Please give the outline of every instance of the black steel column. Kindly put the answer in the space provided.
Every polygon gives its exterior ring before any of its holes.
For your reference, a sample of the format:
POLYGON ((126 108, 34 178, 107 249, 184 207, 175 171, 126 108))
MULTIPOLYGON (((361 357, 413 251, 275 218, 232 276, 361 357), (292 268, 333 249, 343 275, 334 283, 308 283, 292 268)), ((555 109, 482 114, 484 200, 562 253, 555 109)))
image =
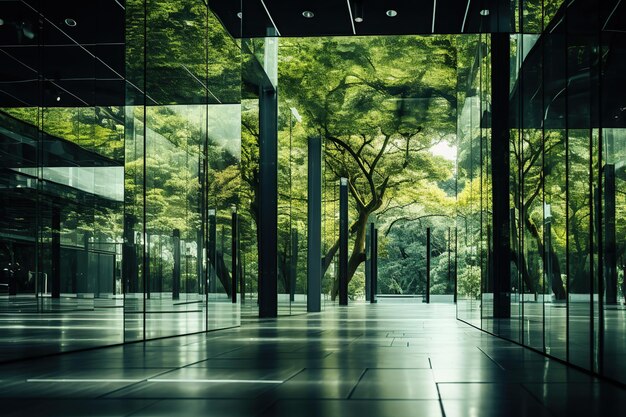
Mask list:
POLYGON ((455 232, 454 237, 455 235, 454 256, 454 301, 455 305, 457 303, 458 281, 458 229, 455 225, 455 232))
POLYGON ((430 273, 431 265, 431 229, 429 226, 426 230, 426 288, 426 303, 430 303, 430 294, 431 278, 430 273))
POLYGON ((366 227, 365 252, 366 256, 365 263, 365 300, 368 301, 370 300, 370 296, 371 290, 370 291, 371 275, 371 235, 370 228, 366 227))
POLYGON ((145 247, 145 251, 144 280, 146 280, 146 286, 145 284, 146 293, 145 295, 147 299, 151 299, 151 293, 153 292, 154 288, 153 289, 154 283, 152 278, 151 267, 150 242, 150 235, 147 231, 145 235, 146 242, 145 247))
POLYGON ((321 137, 310 137, 308 140, 308 185, 307 218, 307 309, 308 312, 321 312, 321 286, 322 268, 321 261, 322 257, 321 246, 321 223, 322 219, 321 202, 322 198, 321 183, 321 137))
POLYGON ((511 309, 510 302, 510 262, 511 258, 510 243, 510 237, 509 176, 510 172, 509 151, 509 108, 510 42, 508 33, 491 33, 491 67, 492 101, 491 134, 492 196, 493 205, 492 218, 493 223, 492 256, 493 266, 492 277, 493 281, 494 303, 493 310, 495 318, 509 318, 511 309))
POLYGON ((137 291, 137 260, 135 244, 135 217, 131 214, 125 213, 124 218, 124 240, 122 248, 122 264, 124 288, 123 293, 133 293, 137 291))
POLYGON ((241 258, 241 264, 240 262, 241 267, 240 286, 240 291, 241 301, 242 305, 245 301, 246 295, 245 281, 246 277, 246 259, 245 255, 242 255, 241 258))
POLYGON ((231 222, 231 244, 232 242, 231 251, 231 259, 232 263, 231 270, 231 297, 232 303, 237 303, 237 290, 238 268, 237 258, 238 248, 238 215, 236 211, 237 210, 233 210, 231 222))
POLYGON ((259 106, 259 124, 260 128, 259 141, 259 214, 258 230, 260 241, 264 243, 259 246, 259 285, 258 289, 259 305, 259 318, 277 317, 277 94, 274 88, 267 86, 260 89, 259 106))
POLYGON ((339 210, 339 270, 339 305, 348 305, 348 178, 341 178, 339 190, 340 197, 339 210))
POLYGON ((447 250, 448 254, 448 290, 451 283, 452 272, 451 253, 451 229, 449 226, 448 229, 447 250))
POLYGON ((196 238, 196 272, 198 289, 198 294, 205 294, 205 287, 204 289, 206 283, 204 278, 203 259, 203 245, 204 241, 203 236, 204 232, 203 227, 197 231, 196 238))
POLYGON ((208 273, 208 278, 207 293, 215 293, 217 289, 216 280, 217 282, 216 267, 216 209, 209 209, 209 225, 208 248, 208 256, 209 260, 208 273))
POLYGON ((173 255, 174 261, 173 270, 172 293, 172 300, 178 300, 180 295, 180 288, 181 266, 180 233, 180 229, 173 229, 173 255))
POLYGON ((371 249, 371 268, 370 299, 370 303, 377 303, 376 295, 377 291, 378 261, 378 230, 374 227, 374 223, 370 223, 371 249))
POLYGON ((291 303, 295 301, 295 292, 297 280, 297 270, 299 250, 299 241, 298 230, 295 228, 291 228, 291 245, 290 266, 289 289, 290 299, 291 303))
POLYGON ((606 304, 617 304, 617 279, 616 246, 616 228, 615 224, 616 204, 615 164, 607 164, 603 167, 604 173, 604 268, 606 300, 606 304))
POLYGON ((51 231, 51 275, 50 279, 51 281, 51 298, 60 298, 61 284, 61 264, 60 260, 61 254, 60 233, 61 225, 61 215, 60 208, 56 206, 52 206, 51 231))
POLYGON ((553 281, 554 283, 555 278, 553 274, 552 261, 553 263, 552 256, 551 246, 552 248, 551 239, 552 234, 551 229, 551 217, 547 216, 545 220, 544 231, 544 237, 545 241, 544 248, 544 255, 546 259, 546 266, 547 276, 549 277, 552 288, 554 288, 553 281))

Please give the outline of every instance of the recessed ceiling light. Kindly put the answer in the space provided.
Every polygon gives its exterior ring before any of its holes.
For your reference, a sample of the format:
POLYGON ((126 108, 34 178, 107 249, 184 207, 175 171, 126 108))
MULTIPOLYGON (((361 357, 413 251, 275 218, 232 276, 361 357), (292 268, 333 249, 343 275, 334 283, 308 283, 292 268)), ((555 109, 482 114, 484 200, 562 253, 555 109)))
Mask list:
POLYGON ((242 12, 238 12, 237 15, 238 18, 241 19, 242 19, 242 12))
POLYGON ((386 15, 389 17, 394 17, 398 15, 396 14, 398 14, 396 10, 391 9, 386 11, 386 15))
POLYGON ((312 18, 314 17, 314 13, 310 11, 306 10, 307 11, 303 11, 302 14, 305 18, 312 18))
POLYGON ((59 102, 61 101, 61 96, 60 95, 56 97, 56 101, 59 102))
POLYGON ((21 28, 22 34, 27 38, 31 40, 35 38, 35 33, 32 29, 32 25, 31 24, 26 22, 22 22, 19 28, 21 28))
POLYGON ((4 25, 4 20, 0 18, 0 26, 4 25))
POLYGON ((364 11, 363 0, 354 0, 354 21, 358 23, 360 23, 364 21, 364 11))
POLYGON ((488 9, 484 9, 480 11, 480 15, 483 16, 487 16, 491 13, 490 12, 488 9))
POLYGON ((77 23, 74 19, 70 18, 66 18, 64 21, 65 24, 70 27, 74 27, 77 26, 77 23))

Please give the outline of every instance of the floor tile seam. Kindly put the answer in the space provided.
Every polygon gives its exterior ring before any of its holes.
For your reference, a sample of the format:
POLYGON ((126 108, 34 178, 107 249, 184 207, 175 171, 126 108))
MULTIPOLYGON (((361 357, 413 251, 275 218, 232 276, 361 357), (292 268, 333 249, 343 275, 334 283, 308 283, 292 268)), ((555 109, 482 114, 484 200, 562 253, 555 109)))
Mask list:
POLYGON ((126 389, 148 382, 149 379, 157 378, 180 368, 173 369, 171 368, 165 371, 138 381, 113 390, 104 394, 99 395, 94 399, 99 399, 114 398, 109 396, 116 393, 126 389))
MULTIPOLYGON (((435 380, 436 391, 437 389, 438 400, 440 407, 442 415, 442 417, 446 417, 446 415, 442 397, 440 392, 439 385, 435 380)), ((433 373, 433 379, 434 377, 434 371, 433 373)))
POLYGON ((525 383, 519 383, 523 390, 529 394, 531 398, 532 398, 544 409, 552 416, 557 417, 557 413, 555 412, 549 407, 537 396, 527 387, 525 383))
POLYGON ((346 347, 350 346, 351 345, 356 343, 359 339, 363 338, 364 334, 361 334, 355 337, 351 338, 345 346, 346 347))
MULTIPOLYGON (((281 383, 271 387, 269 387, 265 390, 263 390, 255 397, 253 398, 262 398, 260 397, 270 392, 275 391, 281 387, 286 383, 294 378, 298 375, 302 373, 306 370, 312 368, 308 368, 304 367, 297 371, 287 378, 283 379, 281 383)), ((279 400, 279 398, 278 398, 270 403, 263 411, 267 410, 268 408, 279 400)))
POLYGON ((350 400, 352 396, 356 390, 359 384, 362 380, 363 378, 370 368, 366 368, 368 367, 364 368, 359 377, 355 385, 353 386, 348 395, 345 399, 350 400))
POLYGON ((505 368, 498 362, 488 354, 482 349, 478 346, 475 347, 481 352, 495 364, 501 369, 501 370, 506 371, 506 368, 505 368))
POLYGON ((210 358, 204 359, 207 360, 223 357, 223 355, 234 352, 238 350, 241 350, 245 348, 245 346, 242 346, 235 348, 219 354, 210 358))
POLYGON ((343 402, 348 404, 361 403, 373 403, 371 402, 380 403, 431 403, 438 402, 438 400, 434 398, 354 398, 350 399, 326 397, 322 398, 301 397, 290 397, 288 398, 281 398, 275 401, 278 402, 291 402, 289 401, 298 402, 306 401, 313 402, 343 402))
MULTIPOLYGON (((204 400, 211 401, 215 400, 224 401, 241 401, 245 402, 254 400, 260 398, 261 395, 265 394, 271 390, 271 388, 264 388, 259 395, 237 396, 198 396, 174 396, 169 397, 157 396, 130 396, 112 397, 111 400, 115 399, 124 401, 127 400, 133 400, 137 401, 141 400, 168 401, 204 400)), ((98 399, 96 400, 104 400, 108 398, 98 399)))

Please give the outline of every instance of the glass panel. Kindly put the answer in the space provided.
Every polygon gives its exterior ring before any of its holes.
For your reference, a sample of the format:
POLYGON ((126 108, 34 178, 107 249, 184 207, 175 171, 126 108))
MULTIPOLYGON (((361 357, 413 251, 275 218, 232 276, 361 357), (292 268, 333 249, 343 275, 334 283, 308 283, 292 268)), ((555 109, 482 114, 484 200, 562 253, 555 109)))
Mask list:
POLYGON ((456 270, 457 288, 457 318, 480 327, 481 291, 481 272, 478 245, 480 241, 480 195, 481 183, 480 179, 481 149, 481 104, 480 100, 481 68, 480 64, 484 59, 483 38, 477 35, 457 38, 458 56, 458 86, 466 84, 467 88, 459 88, 457 92, 461 105, 458 110, 457 135, 458 144, 457 151, 457 177, 456 192, 457 202, 456 225, 457 266, 456 270))
POLYGON ((120 263, 123 224, 124 121, 123 94, 117 64, 111 64, 108 80, 103 80, 101 64, 89 49, 106 53, 111 61, 123 61, 123 10, 116 5, 98 4, 77 6, 76 14, 85 17, 81 24, 95 27, 102 24, 101 17, 106 15, 113 32, 74 33, 70 27, 62 28, 51 23, 59 20, 57 8, 43 2, 3 2, 3 30, 0 36, 0 47, 3 58, 0 97, 0 179, 2 186, 0 220, 0 308, 3 318, 0 333, 0 361, 55 352, 121 343, 123 339, 122 289, 120 263))
POLYGON ((302 117, 296 108, 290 105, 289 101, 279 101, 279 107, 280 113, 279 117, 278 182, 278 267, 279 314, 290 314, 306 311, 306 271, 307 259, 306 255, 307 195, 307 154, 308 150, 306 133, 303 128, 302 117))
POLYGON ((569 294, 569 358, 572 363, 590 369, 591 306, 592 289, 591 284, 591 259, 590 254, 592 233, 591 224, 591 212, 590 208, 592 201, 589 183, 591 173, 590 148, 591 140, 588 130, 569 129, 568 134, 568 210, 569 224, 568 228, 569 242, 568 248, 569 266, 569 278, 568 282, 569 294))
POLYGON ((626 363, 623 359, 623 353, 626 348, 626 335, 623 330, 626 319, 624 312, 626 286, 624 278, 626 269, 625 249, 626 217, 626 176, 623 167, 626 156, 626 130, 622 128, 604 128, 603 133, 603 153, 605 163, 603 167, 604 239, 604 283, 605 287, 604 300, 604 349, 601 353, 604 357, 604 373, 608 376, 617 380, 624 381, 623 372, 626 368, 626 363))
POLYGON ((566 95, 562 93, 567 85, 565 36, 560 30, 543 37, 540 58, 543 62, 542 80, 544 80, 542 94, 542 103, 544 127, 544 222, 543 233, 544 247, 543 251, 546 286, 550 288, 550 298, 544 299, 545 321, 545 352, 566 361, 568 346, 568 315, 569 267, 567 253, 569 241, 567 197, 568 199, 568 180, 572 175, 568 172, 567 137, 565 123, 566 95))
POLYGON ((241 235, 242 269, 244 280, 244 296, 242 296, 242 315, 249 316, 258 316, 258 223, 258 185, 259 155, 259 109, 258 98, 247 98, 251 94, 245 91, 246 95, 242 101, 241 106, 241 172, 242 178, 241 201, 241 235))
POLYGON ((124 233, 122 249, 122 278, 124 289, 124 341, 130 341, 144 339, 144 316, 143 251, 144 229, 143 225, 144 187, 145 174, 144 170, 145 132, 144 92, 145 82, 144 62, 145 20, 143 2, 136 0, 126 2, 126 24, 125 29, 127 41, 126 53, 125 116, 125 137, 124 148, 125 156, 124 179, 124 233))
POLYGON ((481 275, 481 328, 498 335, 499 329, 499 322, 493 319, 494 315, 494 273, 492 256, 493 248, 493 225, 491 217, 492 197, 491 164, 491 148, 492 144, 491 125, 491 73, 492 69, 490 52, 491 48, 491 38, 487 35, 481 35, 481 44, 479 48, 480 66, 480 82, 478 86, 480 101, 480 115, 479 122, 480 130, 478 174, 479 178, 477 193, 479 204, 475 213, 479 222, 478 238, 475 242, 477 250, 477 260, 480 267, 481 275))

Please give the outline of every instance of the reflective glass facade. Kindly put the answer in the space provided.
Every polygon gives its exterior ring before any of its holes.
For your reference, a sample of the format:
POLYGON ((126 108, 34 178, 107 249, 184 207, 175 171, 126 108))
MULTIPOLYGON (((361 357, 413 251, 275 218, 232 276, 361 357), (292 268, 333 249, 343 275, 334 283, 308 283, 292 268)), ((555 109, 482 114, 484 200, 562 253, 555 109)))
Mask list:
POLYGON ((459 233, 458 317, 478 327, 593 372, 624 382, 624 352, 626 348, 623 272, 623 234, 621 230, 620 149, 624 123, 623 100, 625 62, 624 58, 623 9, 619 2, 575 1, 566 7, 557 2, 525 1, 517 3, 510 16, 516 30, 505 36, 507 57, 493 53, 502 50, 502 35, 476 35, 465 42, 461 74, 468 88, 459 93, 464 104, 459 116, 459 184, 457 222, 459 233), (497 253, 503 242, 511 260, 499 261, 497 253), (508 131, 504 133, 496 128, 497 120, 508 120, 508 131), (505 78, 506 91, 497 96, 495 84, 505 78), (498 168, 508 165, 508 177, 497 176, 498 168), (503 210, 497 208, 499 200, 505 202, 503 210))
MULTIPOLYGON (((1 289, 0 360, 198 332, 239 325, 239 300, 232 301, 233 259, 248 247, 233 244, 233 225, 242 194, 241 107, 241 51, 239 42, 230 37, 213 13, 200 1, 132 1, 54 4, 42 1, 2 1, 0 40, 3 72, 0 99, 0 123, 2 202, 0 234, 1 289)), ((246 216, 240 221, 246 231, 246 216)))
POLYGON ((447 35, 435 26, 436 9, 429 35, 349 36, 355 27, 316 33, 303 23, 302 34, 326 35, 314 38, 282 37, 264 1, 145 0, 77 2, 5 0, 0 7, 0 361, 239 326, 242 317, 271 317, 303 313, 318 296, 322 309, 336 305, 344 288, 350 303, 376 295, 457 303, 457 319, 591 372, 625 383, 626 182, 625 79, 626 67, 625 4, 618 0, 527 0, 467 3, 461 29, 447 35), (309 257, 311 216, 321 218, 320 253, 309 257), (319 213, 310 208, 312 167, 319 164, 319 213), (319 288, 311 288, 312 263, 321 268, 319 288), (346 225, 350 251, 340 249, 342 227, 346 225), (320 160, 310 160, 311 145, 321 143, 320 160), (343 191, 348 194, 346 216, 341 213, 343 191), (340 285, 343 267, 348 273, 346 288, 340 285))

